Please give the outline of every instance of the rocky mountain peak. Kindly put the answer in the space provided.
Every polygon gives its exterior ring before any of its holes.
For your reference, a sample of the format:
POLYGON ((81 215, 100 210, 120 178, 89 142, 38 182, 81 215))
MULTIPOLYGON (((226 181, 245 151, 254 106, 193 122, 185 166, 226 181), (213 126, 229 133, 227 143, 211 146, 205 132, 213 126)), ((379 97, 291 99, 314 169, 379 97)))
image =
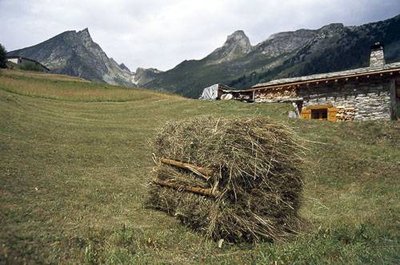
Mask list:
POLYGON ((233 40, 234 41, 239 41, 244 40, 248 41, 248 37, 246 35, 243 30, 238 30, 232 33, 233 34, 228 35, 227 39, 227 43, 228 42, 233 40))
POLYGON ((24 56, 39 61, 50 69, 54 73, 66 74, 74 76, 78 76, 90 80, 117 85, 124 85, 129 87, 136 86, 133 73, 120 67, 118 63, 107 55, 98 44, 94 42, 87 28, 80 31, 66 31, 50 39, 36 45, 26 48, 9 52, 9 56, 24 56))
POLYGON ((88 28, 86 28, 82 30, 77 32, 76 35, 81 41, 87 45, 93 43, 94 43, 89 32, 88 28))
POLYGON ((227 37, 227 39, 223 45, 223 46, 217 49, 207 57, 209 64, 215 64, 224 62, 231 61, 237 58, 245 55, 251 52, 253 48, 250 43, 249 39, 246 35, 243 30, 238 30, 233 33, 227 37))
POLYGON ((243 30, 238 30, 228 36, 226 41, 223 46, 223 48, 228 49, 234 49, 240 52, 247 53, 251 51, 252 47, 248 37, 246 35, 243 30))
POLYGON ((92 39, 91 38, 88 28, 86 28, 76 33, 81 37, 84 38, 88 38, 92 39))

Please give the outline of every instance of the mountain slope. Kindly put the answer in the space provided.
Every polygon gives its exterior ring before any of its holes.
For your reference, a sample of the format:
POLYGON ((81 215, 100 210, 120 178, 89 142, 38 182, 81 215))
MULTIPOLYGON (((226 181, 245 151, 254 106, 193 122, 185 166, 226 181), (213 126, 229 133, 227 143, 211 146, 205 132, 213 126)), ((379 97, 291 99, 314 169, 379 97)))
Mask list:
POLYGON ((278 78, 306 75, 368 66, 369 60, 370 46, 377 41, 385 43, 385 56, 387 62, 400 61, 400 15, 388 20, 358 26, 346 27, 342 24, 337 23, 328 25, 316 30, 301 29, 293 32, 284 32, 275 34, 259 44, 252 46, 243 31, 237 31, 228 37, 224 45, 214 51, 206 57, 200 60, 184 61, 171 70, 155 75, 153 80, 145 84, 145 87, 170 91, 191 97, 199 97, 203 88, 215 83, 224 83, 239 88, 246 88, 259 82, 263 82, 278 78))
POLYGON ((84 78, 90 80, 100 82, 105 82, 111 84, 117 84, 127 86, 135 86, 134 74, 130 72, 128 68, 118 64, 113 59, 108 57, 98 44, 93 41, 87 28, 81 31, 66 31, 48 40, 33 46, 26 48, 9 52, 7 56, 21 56, 35 59, 48 67, 55 73, 65 74, 84 78))

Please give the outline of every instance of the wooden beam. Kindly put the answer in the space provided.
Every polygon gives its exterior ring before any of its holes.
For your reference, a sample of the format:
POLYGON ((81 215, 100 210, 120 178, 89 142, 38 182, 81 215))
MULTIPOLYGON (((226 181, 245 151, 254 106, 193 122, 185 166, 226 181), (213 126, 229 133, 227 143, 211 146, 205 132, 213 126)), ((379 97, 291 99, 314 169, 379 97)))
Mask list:
POLYGON ((209 180, 211 176, 212 176, 214 172, 210 169, 201 167, 187 163, 170 159, 161 158, 160 161, 164 164, 170 165, 181 168, 186 169, 196 174, 197 175, 202 177, 206 179, 207 180, 209 180))
POLYGON ((188 185, 184 185, 161 180, 156 179, 158 180, 153 180, 153 184, 154 183, 161 186, 171 188, 179 191, 180 190, 197 194, 210 197, 215 198, 219 197, 222 193, 217 190, 215 190, 211 188, 207 189, 199 187, 193 187, 188 185))

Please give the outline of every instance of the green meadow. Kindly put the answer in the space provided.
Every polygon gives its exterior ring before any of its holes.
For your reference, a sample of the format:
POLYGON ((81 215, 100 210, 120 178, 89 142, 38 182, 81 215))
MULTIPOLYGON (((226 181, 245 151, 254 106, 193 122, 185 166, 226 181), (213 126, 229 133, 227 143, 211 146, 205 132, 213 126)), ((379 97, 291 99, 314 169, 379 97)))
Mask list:
POLYGON ((127 89, 64 76, 5 70, 0 70, 0 264, 245 264, 400 264, 400 122, 368 122, 336 123, 317 121, 291 120, 286 117, 291 106, 283 104, 253 104, 229 101, 208 102, 183 98, 175 95, 139 89, 127 89), (285 241, 272 243, 236 244, 224 243, 220 249, 216 242, 207 239, 183 226, 175 219, 163 213, 146 208, 147 185, 153 168, 151 140, 166 121, 183 119, 201 115, 230 117, 249 116, 269 116, 272 120, 290 125, 305 141, 307 149, 303 169, 305 187, 300 215, 305 220, 302 230, 285 241))

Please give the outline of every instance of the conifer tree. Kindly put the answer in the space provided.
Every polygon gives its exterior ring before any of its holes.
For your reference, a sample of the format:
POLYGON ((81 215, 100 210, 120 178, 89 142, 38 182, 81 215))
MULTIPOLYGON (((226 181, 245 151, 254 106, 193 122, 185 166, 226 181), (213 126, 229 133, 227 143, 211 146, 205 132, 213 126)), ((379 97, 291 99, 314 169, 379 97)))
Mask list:
POLYGON ((6 51, 3 45, 0 42, 0 68, 4 68, 8 67, 6 65, 6 51))

